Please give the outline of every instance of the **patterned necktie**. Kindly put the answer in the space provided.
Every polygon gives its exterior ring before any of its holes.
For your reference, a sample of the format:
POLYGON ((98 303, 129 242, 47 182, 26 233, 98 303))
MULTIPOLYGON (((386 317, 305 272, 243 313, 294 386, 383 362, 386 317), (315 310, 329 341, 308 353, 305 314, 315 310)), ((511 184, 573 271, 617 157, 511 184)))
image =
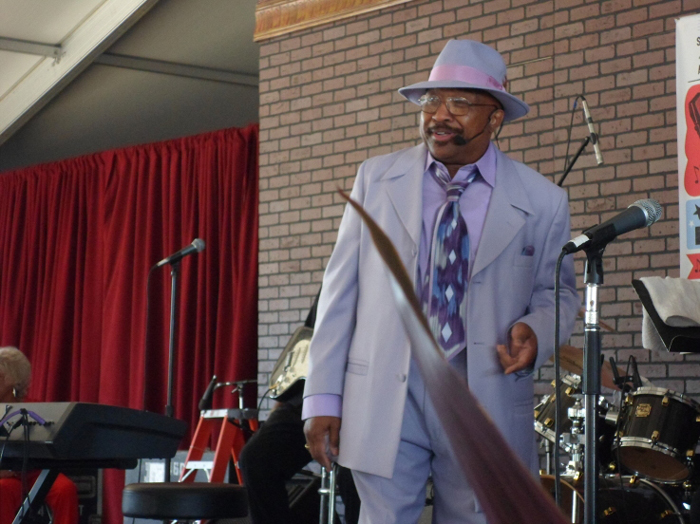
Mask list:
POLYGON ((423 306, 432 332, 448 359, 464 347, 466 341, 465 330, 467 281, 468 276, 469 240, 466 223, 460 211, 459 198, 469 183, 473 181, 478 172, 475 166, 465 181, 458 183, 450 179, 449 175, 437 169, 433 169, 433 176, 446 191, 447 199, 437 212, 431 244, 431 256, 428 270, 425 277, 422 293, 423 306))

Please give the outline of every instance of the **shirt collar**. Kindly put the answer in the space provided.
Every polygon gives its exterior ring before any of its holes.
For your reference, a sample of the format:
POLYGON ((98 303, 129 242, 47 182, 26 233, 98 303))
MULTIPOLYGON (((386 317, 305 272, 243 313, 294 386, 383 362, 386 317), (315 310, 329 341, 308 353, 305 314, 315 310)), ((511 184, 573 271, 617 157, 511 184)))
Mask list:
MULTIPOLYGON (((491 141, 486 151, 482 157, 475 163, 483 180, 487 182, 492 188, 495 187, 496 167, 496 152, 494 144, 491 141)), ((447 173, 447 169, 444 164, 434 158, 428 150, 426 161, 425 172, 427 172, 432 168, 441 170, 447 173)), ((463 166, 458 172, 457 176, 459 176, 461 171, 470 166, 463 166)))

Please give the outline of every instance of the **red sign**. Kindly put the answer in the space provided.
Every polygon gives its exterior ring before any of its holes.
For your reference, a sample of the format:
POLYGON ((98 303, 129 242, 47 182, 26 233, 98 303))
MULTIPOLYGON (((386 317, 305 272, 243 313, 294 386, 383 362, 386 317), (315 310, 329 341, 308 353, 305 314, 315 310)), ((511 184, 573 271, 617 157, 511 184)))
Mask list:
POLYGON ((690 279, 700 279, 700 254, 689 254, 687 255, 691 262, 692 266, 690 273, 687 278, 690 279))

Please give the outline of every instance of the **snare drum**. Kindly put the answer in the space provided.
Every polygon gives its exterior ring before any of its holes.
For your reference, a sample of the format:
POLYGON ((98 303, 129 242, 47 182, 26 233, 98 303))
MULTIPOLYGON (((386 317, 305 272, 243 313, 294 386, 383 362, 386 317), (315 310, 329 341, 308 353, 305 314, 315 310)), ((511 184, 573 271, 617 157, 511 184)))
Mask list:
POLYGON ((700 405, 685 396, 667 389, 652 387, 641 387, 628 396, 620 412, 620 429, 613 442, 613 450, 619 458, 622 465, 642 476, 661 482, 679 482, 688 478, 692 472, 692 460, 700 433, 700 405))

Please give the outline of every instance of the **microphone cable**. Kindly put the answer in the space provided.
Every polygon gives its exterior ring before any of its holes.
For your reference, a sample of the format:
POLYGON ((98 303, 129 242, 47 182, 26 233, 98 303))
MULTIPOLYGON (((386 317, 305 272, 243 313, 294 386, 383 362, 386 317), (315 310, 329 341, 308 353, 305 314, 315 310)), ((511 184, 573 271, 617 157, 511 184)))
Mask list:
POLYGON ((555 405, 555 431, 554 454, 555 492, 555 501, 557 506, 561 508, 561 488, 560 484, 561 480, 560 465, 560 446, 559 442, 561 434, 561 396, 559 390, 561 382, 560 363, 560 279, 561 265, 566 254, 562 251, 559 255, 556 265, 555 274, 555 322, 554 345, 554 357, 555 379, 554 385, 555 405))
POLYGON ((572 106, 570 114, 571 117, 569 127, 567 131, 567 146, 564 167, 564 171, 568 170, 569 165, 569 161, 571 141, 571 132, 572 134, 574 116, 576 112, 578 101, 584 96, 581 94, 576 97, 572 106))
POLYGON ((259 401, 258 406, 258 413, 260 412, 262 405, 262 404, 265 399, 269 394, 271 392, 271 388, 268 388, 262 396, 259 401))

